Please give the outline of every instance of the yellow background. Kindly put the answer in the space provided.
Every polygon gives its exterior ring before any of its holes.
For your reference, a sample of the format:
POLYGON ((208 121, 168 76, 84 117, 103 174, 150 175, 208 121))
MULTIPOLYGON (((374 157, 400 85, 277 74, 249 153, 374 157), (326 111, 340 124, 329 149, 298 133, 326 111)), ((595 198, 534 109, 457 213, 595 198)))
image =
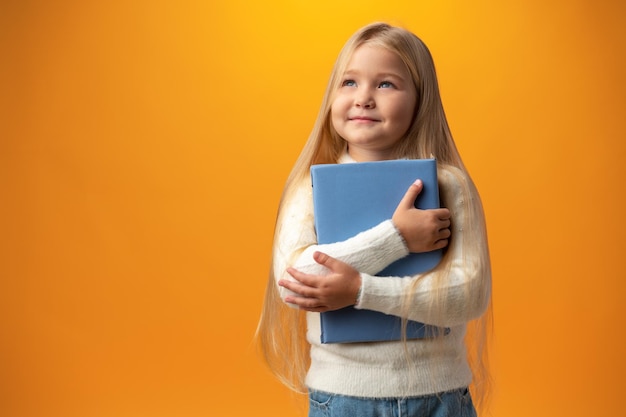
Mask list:
POLYGON ((605 416, 621 414, 625 345, 624 269, 625 91, 625 6, 616 1, 331 1, 44 1, 3 1, 0 7, 0 415, 10 417, 85 416, 295 416, 299 411, 290 397, 262 366, 251 344, 265 286, 275 212, 282 185, 314 121, 331 66, 342 44, 359 26, 379 19, 409 27, 429 44, 437 65, 444 102, 457 144, 481 192, 486 210, 493 261, 495 320, 493 367, 497 388, 492 411, 498 416, 605 416))

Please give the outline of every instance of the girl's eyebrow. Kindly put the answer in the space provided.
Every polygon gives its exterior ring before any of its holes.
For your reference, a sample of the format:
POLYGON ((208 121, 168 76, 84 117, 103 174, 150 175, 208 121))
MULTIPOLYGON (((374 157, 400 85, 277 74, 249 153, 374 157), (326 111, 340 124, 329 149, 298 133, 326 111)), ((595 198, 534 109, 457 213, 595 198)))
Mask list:
POLYGON ((404 78, 398 74, 397 73, 389 72, 378 73, 377 75, 382 78, 395 78, 399 80, 403 80, 404 78))
MULTIPOLYGON (((400 75, 396 73, 392 72, 380 72, 375 74, 376 79, 377 78, 395 78, 399 80, 403 80, 404 78, 400 75)), ((349 69, 345 71, 344 76, 351 76, 360 75, 360 71, 353 69, 349 69)))

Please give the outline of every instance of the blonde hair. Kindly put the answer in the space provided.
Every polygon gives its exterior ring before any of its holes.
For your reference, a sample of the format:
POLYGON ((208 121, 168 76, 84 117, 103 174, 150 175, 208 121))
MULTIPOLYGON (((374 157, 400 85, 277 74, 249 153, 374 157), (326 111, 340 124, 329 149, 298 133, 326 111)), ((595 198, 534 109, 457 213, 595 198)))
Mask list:
MULTIPOLYGON (((283 203, 287 201, 300 183, 308 179, 310 168, 313 164, 336 163, 347 145, 334 129, 331 122, 330 112, 335 93, 340 85, 347 66, 355 50, 364 44, 380 46, 396 53, 403 61, 411 75, 417 95, 417 102, 411 125, 405 135, 395 146, 394 157, 416 159, 435 157, 441 167, 451 166, 459 178, 465 214, 471 218, 481 218, 481 224, 469 224, 470 229, 463 232, 470 236, 486 236, 483 211, 478 193, 465 168, 452 137, 442 105, 434 64, 429 50, 419 38, 409 31, 383 23, 376 23, 365 26, 355 33, 342 48, 331 74, 314 127, 287 180, 279 207, 276 227, 280 226, 283 203)), ((287 307, 280 299, 274 275, 274 271, 270 270, 263 309, 257 331, 257 338, 261 352, 270 368, 279 379, 292 390, 305 393, 304 379, 310 363, 309 348, 306 338, 305 312, 287 307)), ((469 324, 466 339, 467 356, 473 373, 472 394, 478 409, 482 408, 490 390, 486 339, 491 323, 491 310, 490 295, 487 288, 481 301, 488 304, 487 312, 469 324)), ((447 253, 440 264, 429 273, 437 279, 445 279, 450 269, 450 257, 447 253)), ((445 294, 436 294, 431 305, 435 317, 443 315, 445 294)), ((490 274, 490 264, 488 251, 480 251, 478 266, 483 273, 490 274)), ((479 246, 466 237, 463 241, 463 249, 479 246)), ((412 298, 408 293, 403 307, 408 310, 412 298)))

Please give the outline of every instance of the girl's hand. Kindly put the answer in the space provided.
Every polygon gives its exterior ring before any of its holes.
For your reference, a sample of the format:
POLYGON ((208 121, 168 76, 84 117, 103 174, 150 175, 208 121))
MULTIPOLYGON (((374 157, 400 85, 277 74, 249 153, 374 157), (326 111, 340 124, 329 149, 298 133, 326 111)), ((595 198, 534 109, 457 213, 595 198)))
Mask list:
POLYGON ((281 280, 277 284, 297 294, 287 296, 284 301, 295 305, 304 310, 314 312, 324 312, 338 309, 355 304, 361 281, 360 273, 349 265, 322 252, 315 252, 313 258, 317 263, 326 267, 330 272, 326 275, 316 275, 306 274, 293 268, 288 268, 287 272, 297 281, 281 280))
POLYGON ((404 239, 410 252, 417 253, 430 251, 445 248, 448 244, 448 240, 451 234, 450 229, 450 212, 447 208, 423 210, 415 208, 414 204, 417 197, 423 188, 422 180, 418 180, 411 185, 402 200, 397 207, 393 215, 392 220, 398 230, 404 239))

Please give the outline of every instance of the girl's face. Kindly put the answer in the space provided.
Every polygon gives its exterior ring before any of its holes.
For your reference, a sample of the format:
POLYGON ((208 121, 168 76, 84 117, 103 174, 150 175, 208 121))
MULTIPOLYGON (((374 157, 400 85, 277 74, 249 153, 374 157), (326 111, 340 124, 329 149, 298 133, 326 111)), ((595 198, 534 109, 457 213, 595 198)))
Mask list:
POLYGON ((335 93, 331 106, 331 119, 334 129, 347 142, 350 156, 357 161, 369 161, 391 159, 394 145, 405 135, 411 124, 416 104, 417 94, 409 72, 398 55, 387 49, 379 46, 364 44, 357 48, 348 63, 339 88, 335 93))

